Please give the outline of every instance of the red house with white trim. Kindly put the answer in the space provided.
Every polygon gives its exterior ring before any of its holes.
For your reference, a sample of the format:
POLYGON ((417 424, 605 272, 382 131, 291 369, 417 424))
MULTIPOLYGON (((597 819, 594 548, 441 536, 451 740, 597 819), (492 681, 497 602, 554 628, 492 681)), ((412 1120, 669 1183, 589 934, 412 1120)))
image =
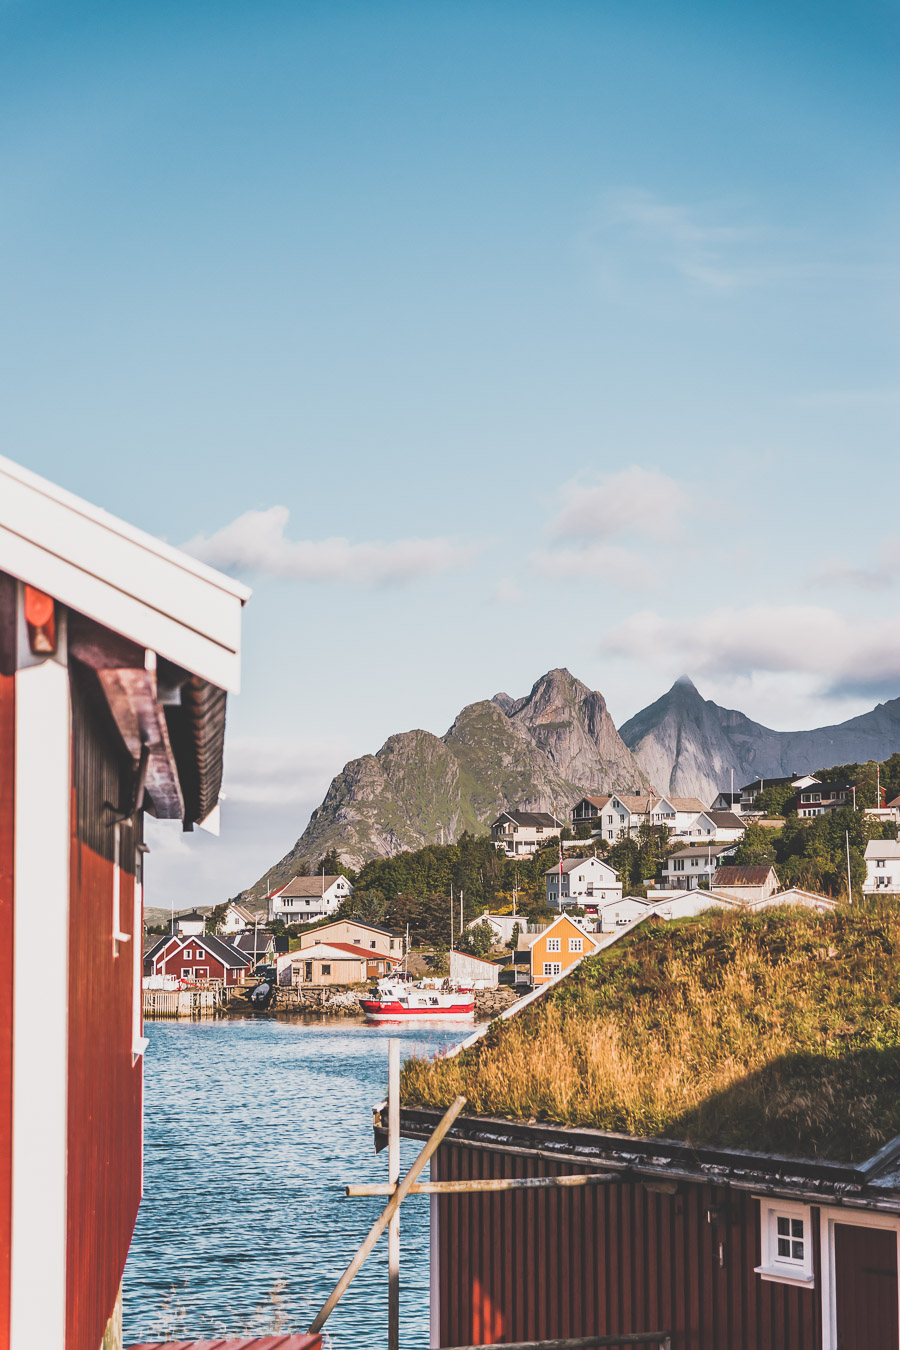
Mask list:
POLYGON ((181 821, 187 830, 216 816, 221 778, 226 694, 238 686, 240 617, 247 589, 9 461, 0 458, 0 1350, 92 1350, 121 1344, 120 1281, 141 1195, 143 1037, 141 1024, 143 813, 181 821), (37 918, 61 939, 48 945, 42 956, 40 992, 35 994, 31 936, 37 918))
POLYGON ((251 966, 251 957, 230 943, 213 935, 177 936, 161 937, 159 942, 145 957, 145 973, 149 975, 168 975, 191 981, 219 981, 226 986, 236 985, 251 966))

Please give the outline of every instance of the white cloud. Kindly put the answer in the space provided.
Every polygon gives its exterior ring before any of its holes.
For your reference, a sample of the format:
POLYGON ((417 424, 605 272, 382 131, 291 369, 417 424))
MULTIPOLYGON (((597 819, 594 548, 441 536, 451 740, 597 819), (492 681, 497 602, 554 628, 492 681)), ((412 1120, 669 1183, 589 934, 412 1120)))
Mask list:
POLYGON ((673 668, 685 669, 699 675, 748 675, 754 672, 790 672, 818 677, 824 692, 841 695, 853 691, 891 697, 900 694, 900 627, 895 616, 878 620, 850 617, 821 606, 757 606, 740 609, 720 609, 709 613, 668 618, 649 611, 637 613, 611 631, 604 644, 607 652, 657 664, 662 654, 673 668))
POLYGON ((332 777, 340 771, 353 752, 353 747, 339 738, 325 738, 314 741, 295 741, 272 737, 238 737, 227 740, 223 790, 229 804, 290 806, 322 798, 332 777))
POLYGON ((290 513, 287 507, 279 505, 263 510, 250 510, 209 536, 198 535, 183 547, 203 562, 226 571, 256 572, 271 576, 316 581, 342 582, 366 586, 396 585, 464 567, 473 560, 478 548, 443 538, 410 538, 387 542, 352 543, 342 536, 316 540, 290 540, 284 536, 290 513))
POLYGON ((657 565, 653 557, 644 552, 598 543, 594 543, 568 548, 538 549, 532 555, 532 566, 543 575, 554 580, 594 580, 602 574, 612 585, 636 589, 647 589, 659 580, 657 565))
POLYGON ((603 234, 617 229, 651 246, 683 277, 708 289, 721 292, 729 291, 752 278, 745 266, 738 265, 733 256, 735 247, 759 236, 759 230, 750 227, 718 224, 703 220, 697 210, 681 204, 662 201, 646 190, 625 187, 608 193, 603 198, 599 223, 603 234))
POLYGON ((604 476, 598 481, 590 481, 583 475, 570 479, 560 488, 561 507, 549 526, 550 537, 558 539, 576 537, 584 539, 604 539, 627 534, 655 535, 677 513, 681 519, 690 510, 691 500, 684 486, 660 470, 633 466, 604 476))
POLYGON ((523 603, 525 596, 524 591, 509 578, 501 578, 494 587, 491 593, 491 599, 496 603, 502 605, 511 605, 523 603))
POLYGON ((841 559, 828 560, 810 577, 810 585, 819 588, 845 587, 867 591, 880 591, 888 589, 896 583, 900 569, 900 538, 893 537, 884 541, 878 552, 878 561, 869 568, 853 565, 841 559))

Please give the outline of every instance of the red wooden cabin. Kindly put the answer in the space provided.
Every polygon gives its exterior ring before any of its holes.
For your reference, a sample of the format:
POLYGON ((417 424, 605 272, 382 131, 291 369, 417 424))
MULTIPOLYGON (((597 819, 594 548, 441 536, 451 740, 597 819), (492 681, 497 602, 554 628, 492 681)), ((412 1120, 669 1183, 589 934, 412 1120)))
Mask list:
POLYGON ((159 944, 148 953, 145 964, 150 967, 147 973, 155 975, 168 975, 191 981, 216 980, 227 986, 239 984, 243 976, 251 967, 251 958, 230 943, 214 935, 161 938, 159 944))
MULTIPOLYGON (((432 1346, 466 1346, 652 1331, 670 1332, 676 1350, 898 1350, 898 1244, 900 1237, 900 1142, 859 1166, 757 1155, 486 1117, 460 1117, 432 1163, 432 1181, 597 1173, 605 1179, 589 1187, 432 1196, 432 1346)), ((442 1111, 403 1109, 403 1134, 426 1139, 442 1111)))
POLYGON ((141 1023, 143 812, 180 820, 188 830, 217 812, 227 691, 238 687, 240 609, 249 592, 239 585, 5 460, 0 459, 0 1350, 97 1350, 107 1329, 114 1345, 117 1294, 141 1194, 143 1036, 141 1023), (44 947, 38 979, 30 939, 37 922, 55 938, 44 947))

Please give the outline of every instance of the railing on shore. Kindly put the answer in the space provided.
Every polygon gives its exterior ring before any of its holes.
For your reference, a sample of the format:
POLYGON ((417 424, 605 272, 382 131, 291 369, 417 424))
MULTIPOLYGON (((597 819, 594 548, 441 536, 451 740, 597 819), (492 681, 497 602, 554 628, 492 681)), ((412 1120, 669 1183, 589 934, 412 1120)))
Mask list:
POLYGON ((145 1020, 172 1018, 195 1018, 213 1015, 224 1003, 221 985, 211 985, 202 988, 168 989, 142 989, 142 1011, 145 1020))

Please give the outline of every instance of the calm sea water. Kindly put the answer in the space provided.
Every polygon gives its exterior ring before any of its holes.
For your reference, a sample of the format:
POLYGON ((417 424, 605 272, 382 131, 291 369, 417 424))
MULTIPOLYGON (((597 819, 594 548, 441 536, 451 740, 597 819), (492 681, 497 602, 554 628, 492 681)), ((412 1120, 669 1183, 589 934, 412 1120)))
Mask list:
MULTIPOLYGON (((306 1330, 385 1202, 381 1199, 347 1199, 341 1188, 349 1181, 386 1181, 387 1152, 374 1156, 370 1106, 385 1096, 388 1037, 399 1037, 402 1055, 430 1053, 458 1042, 466 1028, 376 1028, 345 1020, 300 1022, 238 1019, 203 1022, 151 1023, 147 1025, 144 1195, 126 1268, 124 1289, 126 1345, 154 1339, 306 1330)), ((383 1237, 326 1325, 335 1350, 382 1350, 386 1343, 387 1237, 383 1237)), ((404 1203, 401 1227, 401 1345, 407 1350, 428 1346, 428 1199, 414 1197, 404 1203)), ((416 1141, 402 1141, 402 1164, 407 1167, 421 1147, 416 1141)))

